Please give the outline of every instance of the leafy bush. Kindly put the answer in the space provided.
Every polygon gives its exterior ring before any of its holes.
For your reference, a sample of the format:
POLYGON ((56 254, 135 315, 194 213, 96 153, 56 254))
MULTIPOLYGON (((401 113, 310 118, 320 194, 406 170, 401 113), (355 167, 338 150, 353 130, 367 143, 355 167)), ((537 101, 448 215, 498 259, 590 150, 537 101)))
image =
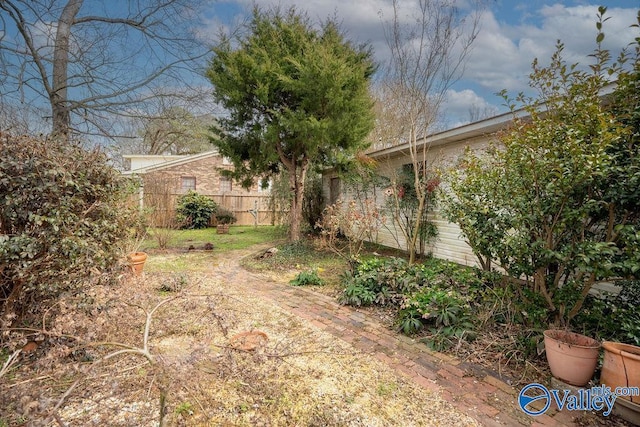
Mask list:
POLYGON ((559 43, 548 67, 542 67, 534 60, 530 83, 540 96, 533 100, 521 94, 514 100, 504 97, 515 112, 516 104, 524 105, 528 118, 514 117, 514 125, 500 135, 500 147, 478 153, 468 152, 452 176, 451 188, 453 193, 444 210, 449 220, 457 223, 484 268, 489 270, 498 264, 514 283, 540 295, 547 322, 566 324, 576 320, 591 289, 598 280, 640 279, 640 157, 638 109, 640 102, 640 47, 636 38, 633 54, 611 62, 612 54, 602 48, 605 6, 599 9, 597 46, 592 56, 597 61, 587 69, 566 63, 563 57, 563 45, 559 43), (607 76, 616 74, 619 82, 606 103, 600 95, 611 82, 607 76))
POLYGON ((319 277, 316 271, 313 270, 309 271, 303 271, 298 274, 295 279, 291 280, 289 284, 296 286, 300 286, 315 285, 317 286, 324 285, 324 281, 319 277))
POLYGON ((618 295, 607 295, 601 296, 589 295, 586 300, 584 308, 575 321, 576 327, 580 327, 584 333, 602 340, 617 341, 634 345, 640 346, 640 280, 617 282, 622 288, 618 295))
POLYGON ((405 295, 423 285, 425 279, 421 267, 417 265, 410 266, 404 259, 398 258, 374 258, 369 260, 358 262, 353 273, 344 278, 345 289, 340 298, 341 303, 352 305, 369 305, 375 303, 381 305, 391 304, 399 306, 405 295))
POLYGON ((484 279, 492 279, 476 269, 461 266, 451 262, 431 258, 421 265, 409 265, 405 260, 398 258, 373 258, 358 262, 353 273, 345 275, 343 279, 345 287, 340 298, 341 303, 358 306, 379 305, 390 305, 398 308, 398 320, 401 331, 407 334, 413 334, 425 328, 430 328, 430 334, 425 342, 431 347, 439 350, 447 347, 458 339, 475 339, 474 326, 471 322, 471 303, 478 299, 477 304, 482 304, 487 286, 484 279))
POLYGON ((376 300, 376 294, 369 288, 365 284, 355 282, 348 285, 344 290, 340 298, 341 303, 350 305, 355 306, 368 306, 373 304, 376 300))
POLYGON ((197 229, 205 228, 209 225, 212 215, 218 211, 218 205, 211 199, 192 190, 190 190, 179 198, 176 209, 179 222, 183 224, 182 228, 197 229))
POLYGON ((373 258, 356 262, 353 273, 344 273, 343 282, 345 289, 340 299, 342 303, 352 305, 365 305, 372 293, 374 297, 369 304, 394 305, 399 308, 405 300, 407 296, 426 286, 443 288, 454 287, 459 290, 463 290, 473 297, 486 287, 485 282, 489 277, 476 269, 459 265, 454 263, 434 258, 427 259, 424 263, 411 265, 401 258, 373 258))
POLYGON ((138 217, 136 208, 127 202, 133 186, 109 165, 106 155, 97 150, 87 151, 75 143, 26 137, 14 137, 0 133, 0 194, 2 198, 0 205, 0 290, 2 310, 10 317, 28 304, 33 308, 43 299, 53 298, 66 291, 79 289, 92 272, 103 271, 115 266, 121 255, 121 244, 138 217))
POLYGON ((232 224, 236 222, 237 220, 236 216, 230 211, 225 208, 218 208, 217 212, 215 214, 216 219, 218 224, 232 224))
POLYGON ((435 288, 425 288, 408 298, 398 316, 401 331, 408 335, 415 333, 426 327, 430 327, 430 335, 422 341, 435 350, 440 350, 448 348, 458 340, 475 338, 474 326, 470 319, 470 311, 468 302, 461 294, 451 289, 447 290, 435 288))

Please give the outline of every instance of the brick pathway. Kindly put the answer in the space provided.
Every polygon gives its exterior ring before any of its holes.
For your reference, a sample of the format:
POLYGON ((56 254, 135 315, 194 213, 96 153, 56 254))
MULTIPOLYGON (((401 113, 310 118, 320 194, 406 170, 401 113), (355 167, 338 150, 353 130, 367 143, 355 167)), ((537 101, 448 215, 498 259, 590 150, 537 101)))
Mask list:
POLYGON ((561 412, 551 408, 541 416, 531 417, 523 413, 516 404, 518 391, 495 374, 479 366, 460 361, 447 355, 429 350, 425 345, 388 329, 371 316, 355 308, 338 304, 333 298, 299 287, 294 287, 287 284, 274 282, 248 272, 239 266, 239 261, 227 260, 218 269, 224 281, 248 288, 289 312, 308 321, 320 329, 327 332, 382 361, 397 371, 401 372, 423 387, 438 393, 460 411, 471 416, 484 426, 577 426, 573 419, 581 414, 565 410, 561 412))

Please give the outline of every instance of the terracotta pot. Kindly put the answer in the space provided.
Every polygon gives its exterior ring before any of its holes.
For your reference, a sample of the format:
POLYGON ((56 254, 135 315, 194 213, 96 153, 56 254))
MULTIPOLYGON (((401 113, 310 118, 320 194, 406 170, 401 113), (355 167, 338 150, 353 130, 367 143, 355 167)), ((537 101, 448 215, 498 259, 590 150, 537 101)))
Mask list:
POLYGON ((128 262, 131 268, 133 273, 137 276, 141 274, 148 255, 144 252, 134 252, 127 255, 128 262))
POLYGON ((628 400, 617 397, 614 406, 613 413, 634 425, 640 426, 640 404, 633 403, 628 400))
MULTIPOLYGON (((640 347, 632 345, 606 341, 603 343, 604 353, 604 357, 600 380, 601 384, 610 387, 612 391, 619 387, 640 387, 640 347)), ((640 404, 640 396, 619 396, 618 398, 626 399, 636 404, 640 404)))
POLYGON ((544 332, 544 340, 547 360, 553 376, 569 384, 580 387, 586 385, 593 376, 598 360, 600 345, 598 341, 589 337, 579 334, 562 330, 548 330, 544 332))

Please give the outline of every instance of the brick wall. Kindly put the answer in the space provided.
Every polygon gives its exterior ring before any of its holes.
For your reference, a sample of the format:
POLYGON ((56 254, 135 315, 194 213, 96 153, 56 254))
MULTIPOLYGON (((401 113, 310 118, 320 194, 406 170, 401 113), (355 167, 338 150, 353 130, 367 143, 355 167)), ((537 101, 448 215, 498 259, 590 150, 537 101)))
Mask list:
POLYGON ((257 201, 258 213, 258 224, 270 224, 272 216, 269 207, 269 193, 260 192, 257 184, 248 191, 235 182, 231 182, 231 191, 221 191, 221 180, 225 180, 220 174, 219 169, 232 169, 232 165, 224 165, 222 156, 211 156, 150 172, 143 175, 145 190, 145 206, 162 206, 168 215, 173 215, 175 208, 175 199, 188 191, 182 188, 182 177, 195 177, 195 192, 211 197, 217 203, 235 213, 238 220, 236 224, 241 225, 252 225, 256 222, 254 216, 248 211, 254 209, 257 201), (171 201, 167 203, 162 201, 161 187, 165 187, 170 194, 171 201))

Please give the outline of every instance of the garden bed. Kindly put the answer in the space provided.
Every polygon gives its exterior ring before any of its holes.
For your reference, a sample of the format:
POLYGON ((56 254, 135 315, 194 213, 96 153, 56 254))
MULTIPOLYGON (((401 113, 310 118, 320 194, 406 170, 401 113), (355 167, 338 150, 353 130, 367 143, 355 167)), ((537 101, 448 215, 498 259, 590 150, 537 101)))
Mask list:
MULTIPOLYGON (((407 327, 406 333, 430 347, 504 375, 513 386, 522 386, 534 382, 546 382, 551 376, 544 354, 543 331, 549 326, 545 322, 546 309, 534 300, 526 300, 521 293, 530 296, 527 291, 510 287, 497 275, 487 275, 474 269, 437 259, 426 259, 421 270, 414 271, 399 257, 398 251, 386 251, 378 246, 367 246, 360 254, 359 280, 353 280, 346 276, 347 264, 343 259, 311 242, 296 245, 296 251, 284 245, 284 250, 265 260, 258 256, 245 263, 247 267, 271 276, 275 280, 299 284, 299 278, 315 272, 324 281, 323 285, 306 286, 311 290, 330 296, 371 314, 391 330, 400 331, 407 327), (406 283, 425 279, 430 283, 426 288, 411 286, 406 283), (413 271, 406 276, 405 271, 413 271)), ((605 338, 617 327, 610 313, 615 312, 616 301, 589 298, 584 309, 584 315, 578 319, 581 328, 592 328, 592 334, 600 334, 605 338)))

